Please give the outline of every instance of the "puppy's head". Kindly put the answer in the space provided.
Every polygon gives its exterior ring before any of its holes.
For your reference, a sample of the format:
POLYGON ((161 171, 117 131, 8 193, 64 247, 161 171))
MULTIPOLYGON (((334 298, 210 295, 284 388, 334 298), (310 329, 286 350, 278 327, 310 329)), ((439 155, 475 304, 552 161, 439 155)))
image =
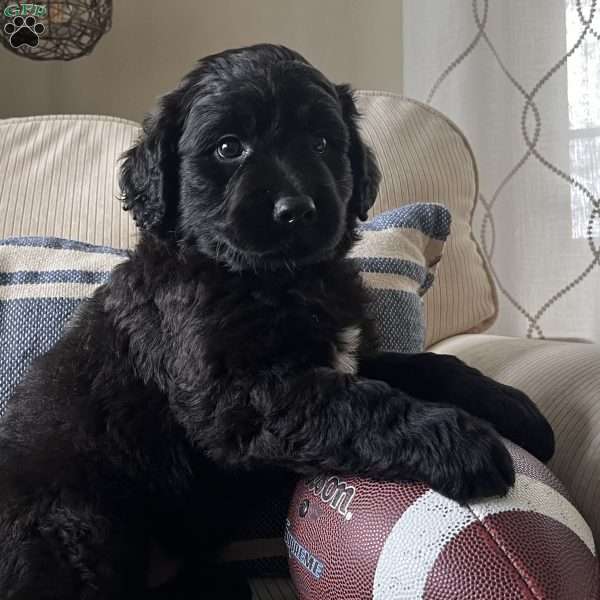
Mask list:
POLYGON ((296 52, 279 46, 261 45, 229 51, 206 58, 170 93, 160 99, 158 110, 146 118, 139 142, 124 154, 120 180, 126 208, 131 210, 139 227, 163 238, 171 238, 236 269, 286 267, 317 262, 345 254, 352 245, 357 218, 364 219, 376 196, 380 175, 370 149, 362 142, 357 127, 358 115, 349 86, 335 86, 296 52))

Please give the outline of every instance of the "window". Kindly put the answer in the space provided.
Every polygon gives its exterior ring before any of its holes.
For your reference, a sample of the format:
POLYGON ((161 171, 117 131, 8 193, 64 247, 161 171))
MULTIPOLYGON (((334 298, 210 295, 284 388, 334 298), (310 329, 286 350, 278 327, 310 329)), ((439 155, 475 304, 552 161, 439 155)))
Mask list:
MULTIPOLYGON (((581 183, 596 199, 600 197, 600 31, 593 30, 587 33, 580 45, 567 61, 569 124, 569 146, 570 168, 572 177, 581 183)), ((573 239, 588 237, 588 228, 592 205, 588 195, 576 186, 571 185, 571 200, 572 234, 573 239)), ((566 0, 566 25, 567 49, 570 49, 582 33, 582 21, 589 18, 592 0, 566 0)), ((596 218, 591 232, 594 237, 600 237, 600 219, 596 218)), ((593 19, 597 24, 600 19, 593 19)))

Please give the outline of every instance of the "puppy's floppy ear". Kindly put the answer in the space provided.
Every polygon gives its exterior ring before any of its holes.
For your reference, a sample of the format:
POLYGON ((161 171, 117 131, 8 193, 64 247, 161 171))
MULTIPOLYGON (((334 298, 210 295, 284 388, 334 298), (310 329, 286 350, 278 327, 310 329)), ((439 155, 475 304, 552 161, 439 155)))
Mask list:
POLYGON ((160 98, 157 111, 148 115, 144 120, 142 133, 135 145, 123 154, 119 180, 124 210, 131 210, 136 223, 140 228, 165 236, 174 230, 179 191, 179 163, 177 147, 180 134, 179 115, 179 95, 177 91, 160 98))
POLYGON ((350 209, 363 221, 368 219, 368 211, 373 205, 377 196, 381 175, 373 151, 362 141, 358 127, 358 120, 360 116, 356 106, 350 86, 344 84, 335 86, 342 106, 344 120, 348 128, 350 137, 349 144, 349 156, 353 177, 353 191, 350 203, 350 209))

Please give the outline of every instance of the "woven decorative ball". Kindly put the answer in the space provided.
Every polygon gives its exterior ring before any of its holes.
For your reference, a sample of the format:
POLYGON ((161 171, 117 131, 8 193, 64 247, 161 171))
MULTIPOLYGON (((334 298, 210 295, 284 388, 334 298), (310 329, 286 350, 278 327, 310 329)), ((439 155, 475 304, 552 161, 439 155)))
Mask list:
POLYGON ((35 60, 72 60, 91 53, 100 38, 110 30, 112 19, 112 0, 49 0, 39 4, 6 1, 0 2, 3 21, 0 39, 5 48, 21 56, 35 60))
POLYGON ((295 490, 287 521, 286 536, 291 574, 301 600, 463 600, 467 598, 475 600, 597 600, 600 596, 598 563, 591 531, 570 500, 566 489, 545 466, 519 447, 506 442, 515 464, 516 483, 507 495, 461 505, 440 495, 421 483, 376 482, 368 479, 324 476, 300 482, 295 490))

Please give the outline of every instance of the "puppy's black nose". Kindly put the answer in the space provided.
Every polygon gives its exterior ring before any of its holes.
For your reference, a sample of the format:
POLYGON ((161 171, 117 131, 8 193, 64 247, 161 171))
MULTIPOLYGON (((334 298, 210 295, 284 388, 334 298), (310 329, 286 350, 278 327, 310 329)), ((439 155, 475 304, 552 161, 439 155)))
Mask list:
POLYGON ((316 208, 314 202, 310 196, 303 195, 301 196, 290 196, 281 198, 275 202, 273 213, 274 220, 279 223, 292 225, 312 222, 316 216, 316 208))

